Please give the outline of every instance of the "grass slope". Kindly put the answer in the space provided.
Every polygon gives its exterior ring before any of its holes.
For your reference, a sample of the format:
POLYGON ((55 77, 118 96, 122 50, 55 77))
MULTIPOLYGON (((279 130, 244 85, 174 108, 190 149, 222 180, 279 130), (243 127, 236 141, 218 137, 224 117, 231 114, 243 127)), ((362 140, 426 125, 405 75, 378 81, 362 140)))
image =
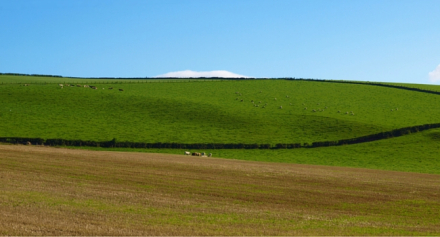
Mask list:
POLYGON ((0 146, 0 226, 0 235, 177 235, 370 235, 440 235, 440 175, 433 175, 330 167, 267 163, 153 154, 84 151, 30 146, 0 146))
MULTIPOLYGON (((121 141, 201 143, 211 142, 224 143, 290 143, 345 139, 415 125, 439 122, 440 112, 437 104, 439 97, 435 95, 389 88, 363 85, 276 80, 255 80, 249 81, 146 83, 102 84, 87 83, 98 86, 99 90, 75 87, 66 87, 62 90, 55 84, 31 84, 31 86, 5 85, 0 86, 0 137, 10 136, 96 140, 110 140, 114 138, 121 141), (255 101, 260 107, 255 107, 251 100, 255 101), (356 115, 348 115, 343 112, 352 112, 356 115), (112 86, 115 90, 107 90, 112 86), (121 93, 118 88, 125 89, 121 93), (241 92, 241 96, 234 93, 241 92)), ((0 76, 0 80, 10 80, 11 76, 0 76)), ((56 82, 65 78, 47 78, 56 82)))

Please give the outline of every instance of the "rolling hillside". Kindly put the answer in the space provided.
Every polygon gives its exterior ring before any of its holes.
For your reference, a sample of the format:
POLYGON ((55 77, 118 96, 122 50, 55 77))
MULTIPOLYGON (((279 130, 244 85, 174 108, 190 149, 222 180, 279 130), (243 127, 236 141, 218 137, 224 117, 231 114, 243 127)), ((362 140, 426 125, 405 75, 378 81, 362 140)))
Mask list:
MULTIPOLYGON (((440 234, 439 223, 440 128, 431 128, 402 136, 350 145, 291 149, 198 149, 190 151, 214 153, 214 158, 183 156, 183 149, 150 149, 85 147, 57 148, 44 146, 0 145, 0 235, 436 235, 440 234)), ((353 138, 416 125, 440 123, 440 95, 373 85, 296 80, 246 80, 226 81, 180 80, 141 80, 79 79, 9 76, 0 78, 0 137, 31 137, 107 141, 114 138, 118 141, 196 143, 305 143, 353 138), (66 80, 75 86, 60 87, 58 83, 66 84, 66 80), (96 86, 98 89, 84 88, 84 84, 96 86)))
MULTIPOLYGON (((120 141, 198 143, 210 142, 221 143, 299 143, 352 138, 409 126, 439 122, 440 110, 438 103, 440 96, 418 92, 375 86, 304 81, 262 80, 197 82, 169 82, 165 80, 147 83, 143 80, 114 84, 108 84, 111 80, 74 79, 74 83, 94 85, 98 90, 81 87, 65 87, 61 90, 57 83, 64 83, 67 78, 48 78, 52 84, 32 84, 25 86, 18 84, 6 84, 13 79, 24 80, 19 76, 0 76, 0 81, 6 81, 0 88, 0 137, 35 137, 92 140, 103 141, 115 138, 120 141)), ((26 81, 34 79, 41 83, 42 77, 29 77, 26 81)))

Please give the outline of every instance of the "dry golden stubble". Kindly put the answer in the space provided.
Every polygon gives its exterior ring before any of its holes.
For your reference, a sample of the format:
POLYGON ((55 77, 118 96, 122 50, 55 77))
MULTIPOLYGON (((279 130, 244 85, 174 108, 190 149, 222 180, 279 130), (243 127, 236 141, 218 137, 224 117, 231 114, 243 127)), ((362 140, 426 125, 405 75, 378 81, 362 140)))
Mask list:
POLYGON ((0 146, 0 173, 2 193, 0 197, 0 234, 57 235, 161 235, 239 235, 346 234, 373 234, 438 233, 439 196, 440 178, 436 175, 321 166, 267 163, 159 154, 112 152, 102 152, 31 146, 10 146, 0 146))

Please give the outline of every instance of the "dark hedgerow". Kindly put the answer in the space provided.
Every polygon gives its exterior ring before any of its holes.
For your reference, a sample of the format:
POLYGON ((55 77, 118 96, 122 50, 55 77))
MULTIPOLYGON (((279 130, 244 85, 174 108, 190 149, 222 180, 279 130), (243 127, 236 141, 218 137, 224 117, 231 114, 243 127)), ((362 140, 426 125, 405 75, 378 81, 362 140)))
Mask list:
POLYGON ((28 144, 29 142, 34 145, 63 146, 78 146, 101 147, 111 148, 115 147, 122 148, 153 148, 176 149, 283 149, 306 148, 311 148, 346 145, 355 144, 402 136, 409 134, 440 127, 440 123, 436 123, 434 124, 427 124, 397 129, 390 131, 359 137, 334 141, 322 141, 314 142, 310 144, 306 143, 302 145, 300 143, 290 144, 283 144, 279 143, 274 145, 268 144, 250 144, 236 143, 238 144, 229 143, 225 144, 221 143, 195 143, 191 144, 175 143, 163 143, 159 142, 155 143, 131 142, 130 141, 118 142, 115 138, 109 141, 92 141, 57 139, 28 138, 18 137, 0 137, 0 142, 16 144, 28 144))

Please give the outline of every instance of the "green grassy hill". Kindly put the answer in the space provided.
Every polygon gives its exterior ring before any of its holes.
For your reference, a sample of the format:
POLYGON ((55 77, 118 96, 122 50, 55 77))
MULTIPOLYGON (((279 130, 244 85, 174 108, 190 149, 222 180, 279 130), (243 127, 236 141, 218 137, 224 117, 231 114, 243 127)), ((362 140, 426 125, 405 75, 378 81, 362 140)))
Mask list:
MULTIPOLYGON (((109 140, 115 138, 120 141, 200 143, 208 142, 223 143, 298 143, 351 138, 409 126, 440 122, 440 112, 438 102, 440 96, 418 92, 376 86, 305 81, 269 80, 192 82, 157 82, 147 83, 140 81, 106 85, 112 80, 75 79, 75 83, 94 85, 98 90, 81 87, 65 87, 61 90, 57 83, 66 81, 66 78, 46 78, 53 84, 31 84, 27 86, 16 84, 5 84, 12 81, 13 76, 0 76, 0 81, 6 81, 0 88, 0 137, 34 137, 91 140, 109 140)), ((26 81, 36 78, 36 82, 43 81, 42 77, 27 77, 26 81)), ((24 79, 19 76, 15 76, 19 82, 24 79)))
MULTIPOLYGON (((0 235, 119 235, 128 233, 134 235, 158 234, 217 235, 432 235, 439 233, 439 205, 438 184, 440 172, 440 128, 432 128, 393 138, 340 146, 286 149, 191 149, 188 151, 212 153, 214 158, 183 156, 185 149, 152 149, 85 147, 62 149, 39 146, 0 145, 0 189, 5 193, 0 198, 0 235), (142 154, 138 152, 181 154, 177 156, 159 154, 142 154), (92 152, 78 149, 105 151, 132 151, 128 152, 92 152), (353 167, 369 169, 348 169, 340 167, 353 167), (290 165, 285 163, 304 164, 310 165, 290 165), (377 170, 398 171, 405 172, 386 172, 377 170)), ((119 141, 195 143, 305 143, 353 138, 416 125, 440 123, 439 94, 376 85, 298 80, 241 80, 237 81, 211 80, 130 80, 49 78, 0 75, 0 137, 54 138, 105 141, 115 138, 119 141), (60 88, 57 83, 96 85, 96 90, 77 86, 60 88)), ((424 84, 423 89, 435 91, 437 87, 424 84)), ((412 89, 418 85, 398 84, 412 89)))

